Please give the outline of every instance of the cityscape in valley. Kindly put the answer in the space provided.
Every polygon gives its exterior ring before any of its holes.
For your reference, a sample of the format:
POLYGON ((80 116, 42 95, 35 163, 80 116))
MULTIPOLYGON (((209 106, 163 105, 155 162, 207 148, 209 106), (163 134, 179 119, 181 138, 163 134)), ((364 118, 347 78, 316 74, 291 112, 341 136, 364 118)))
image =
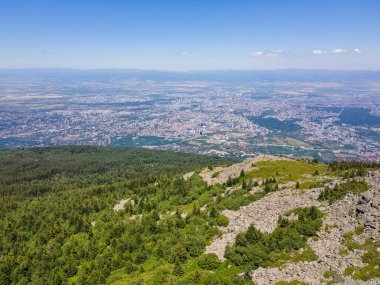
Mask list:
POLYGON ((361 160, 380 161, 380 72, 340 72, 295 70, 264 72, 210 72, 188 73, 109 70, 84 71, 76 70, 24 70, 24 71, 0 71, 0 148, 15 147, 48 146, 74 144, 84 144, 108 146, 133 146, 232 157, 256 156, 262 154, 315 157, 321 160, 361 160))

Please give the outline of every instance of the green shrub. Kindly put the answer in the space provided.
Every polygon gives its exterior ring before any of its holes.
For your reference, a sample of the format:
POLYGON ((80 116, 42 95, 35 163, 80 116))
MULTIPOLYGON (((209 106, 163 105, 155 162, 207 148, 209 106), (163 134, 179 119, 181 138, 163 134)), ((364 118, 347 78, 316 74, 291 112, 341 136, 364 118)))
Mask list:
POLYGON ((364 226, 358 226, 355 231, 356 236, 357 235, 361 235, 364 231, 364 226))
POLYGON ((225 227, 228 226, 229 222, 229 220, 225 215, 221 214, 219 214, 216 218, 216 222, 218 225, 219 226, 225 227))
POLYGON ((214 172, 211 177, 213 178, 217 178, 219 176, 220 172, 214 172))
POLYGON ((346 249, 341 249, 339 252, 340 255, 348 255, 348 250, 346 249))
POLYGON ((337 185, 333 188, 332 189, 328 187, 324 189, 321 193, 318 198, 319 201, 328 201, 330 205, 331 204, 336 201, 342 199, 346 194, 351 193, 359 193, 364 192, 368 190, 368 186, 366 182, 354 180, 349 180, 345 182, 338 185, 337 185))
POLYGON ((219 259, 216 254, 210 253, 212 254, 206 254, 201 256, 198 262, 199 267, 203 269, 210 270, 211 270, 215 269, 219 267, 220 263, 219 259))
POLYGON ((328 279, 329 278, 336 276, 334 275, 336 274, 332 271, 326 271, 323 273, 323 277, 328 279))

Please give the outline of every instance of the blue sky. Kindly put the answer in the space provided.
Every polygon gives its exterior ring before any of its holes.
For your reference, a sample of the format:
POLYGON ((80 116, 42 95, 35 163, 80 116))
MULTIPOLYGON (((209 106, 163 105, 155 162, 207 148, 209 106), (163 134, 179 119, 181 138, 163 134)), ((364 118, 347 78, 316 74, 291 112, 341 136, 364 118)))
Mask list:
POLYGON ((59 67, 84 68, 129 68, 179 70, 232 69, 324 68, 329 69, 380 69, 380 0, 321 0, 317 1, 307 0, 171 0, 142 0, 128 1, 106 0, 102 1, 90 0, 62 0, 58 1, 18 0, 0 0, 0 68, 59 67))

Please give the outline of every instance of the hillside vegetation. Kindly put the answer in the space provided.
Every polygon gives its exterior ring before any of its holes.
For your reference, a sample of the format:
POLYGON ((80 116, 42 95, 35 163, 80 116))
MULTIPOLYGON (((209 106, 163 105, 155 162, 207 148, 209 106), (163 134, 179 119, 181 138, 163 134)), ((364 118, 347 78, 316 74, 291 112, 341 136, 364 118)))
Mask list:
POLYGON ((46 192, 54 192, 76 188, 83 188, 88 186, 108 184, 134 179, 143 179, 168 175, 172 176, 181 172, 193 170, 200 167, 230 163, 232 160, 186 153, 177 153, 169 151, 156 151, 147 149, 131 148, 84 146, 64 146, 60 147, 38 148, 11 150, 0 150, 0 195, 38 196, 46 192))
MULTIPOLYGON (((227 248, 224 261, 213 253, 206 254, 206 248, 230 223, 224 211, 236 211, 241 207, 283 190, 305 192, 310 188, 322 186, 344 176, 347 170, 329 169, 327 165, 309 161, 278 160, 274 161, 261 160, 249 170, 213 185, 208 185, 202 178, 201 173, 228 168, 234 161, 222 158, 130 148, 114 148, 71 146, 63 147, 0 151, 0 284, 253 284, 249 271, 258 267, 276 266, 291 261, 315 260, 315 253, 307 245, 308 237, 315 238, 322 225, 323 214, 315 206, 295 209, 280 217, 273 232, 264 233, 252 226, 238 234, 235 242, 227 248), (184 176, 189 170, 194 172, 184 176)), ((344 195, 333 196, 334 201, 344 195)), ((331 201, 329 193, 325 198, 331 201)))

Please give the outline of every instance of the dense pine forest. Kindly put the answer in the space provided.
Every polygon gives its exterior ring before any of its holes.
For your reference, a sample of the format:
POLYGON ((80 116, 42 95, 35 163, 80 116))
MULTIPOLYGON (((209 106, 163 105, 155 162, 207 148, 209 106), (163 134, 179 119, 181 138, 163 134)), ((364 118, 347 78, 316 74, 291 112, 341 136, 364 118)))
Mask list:
POLYGON ((166 257, 169 262, 173 259, 172 247, 179 243, 179 235, 188 242, 195 254, 200 254, 205 238, 212 236, 211 226, 199 229, 199 235, 206 235, 199 241, 191 233, 192 239, 184 238, 196 225, 185 227, 185 221, 174 216, 167 220, 165 225, 157 225, 158 210, 174 211, 180 205, 191 203, 206 186, 200 180, 185 184, 178 174, 188 171, 217 164, 227 164, 232 161, 221 158, 179 153, 130 148, 111 148, 80 146, 37 148, 18 150, 4 150, 0 152, 0 253, 0 284, 65 284, 69 283, 88 284, 104 284, 111 271, 121 268, 127 272, 143 269, 141 265, 151 256, 166 257), (113 206, 123 197, 133 197, 134 207, 130 205, 120 212, 113 212, 113 206), (141 221, 124 218, 143 214, 141 221), (96 220, 96 226, 91 226, 92 220, 96 220), (156 243, 161 240, 164 244, 156 243))
MULTIPOLYGON (((306 261, 315 260, 315 254, 307 247, 306 240, 315 237, 321 226, 323 214, 315 207, 298 208, 288 212, 284 217, 280 217, 276 229, 271 233, 263 233, 251 226, 237 236, 234 244, 226 249, 224 263, 213 253, 205 254, 205 248, 229 221, 221 212, 226 209, 233 210, 261 199, 272 192, 278 191, 282 184, 300 180, 302 176, 309 177, 307 182, 293 183, 294 191, 302 191, 323 185, 319 176, 328 174, 344 177, 348 174, 378 165, 340 164, 326 165, 311 161, 294 161, 286 160, 262 162, 250 165, 252 171, 241 171, 239 175, 223 183, 207 184, 200 175, 201 170, 213 171, 212 177, 217 178, 220 174, 217 170, 237 162, 229 159, 189 154, 133 148, 112 148, 81 146, 65 146, 67 147, 37 148, 0 151, 0 284, 205 284, 253 284, 248 272, 254 268, 278 265, 279 258, 306 261), (288 215, 297 215, 297 219, 289 220, 288 215), (183 175, 190 171, 194 172, 185 179, 183 175), (304 249, 303 254, 296 254, 299 249, 304 249), (258 178, 262 179, 262 184, 258 184, 258 178)), ((319 199, 333 202, 345 195, 339 186, 334 192, 327 188, 319 199)), ((368 186, 362 181, 348 180, 353 192, 364 192, 368 186)))

